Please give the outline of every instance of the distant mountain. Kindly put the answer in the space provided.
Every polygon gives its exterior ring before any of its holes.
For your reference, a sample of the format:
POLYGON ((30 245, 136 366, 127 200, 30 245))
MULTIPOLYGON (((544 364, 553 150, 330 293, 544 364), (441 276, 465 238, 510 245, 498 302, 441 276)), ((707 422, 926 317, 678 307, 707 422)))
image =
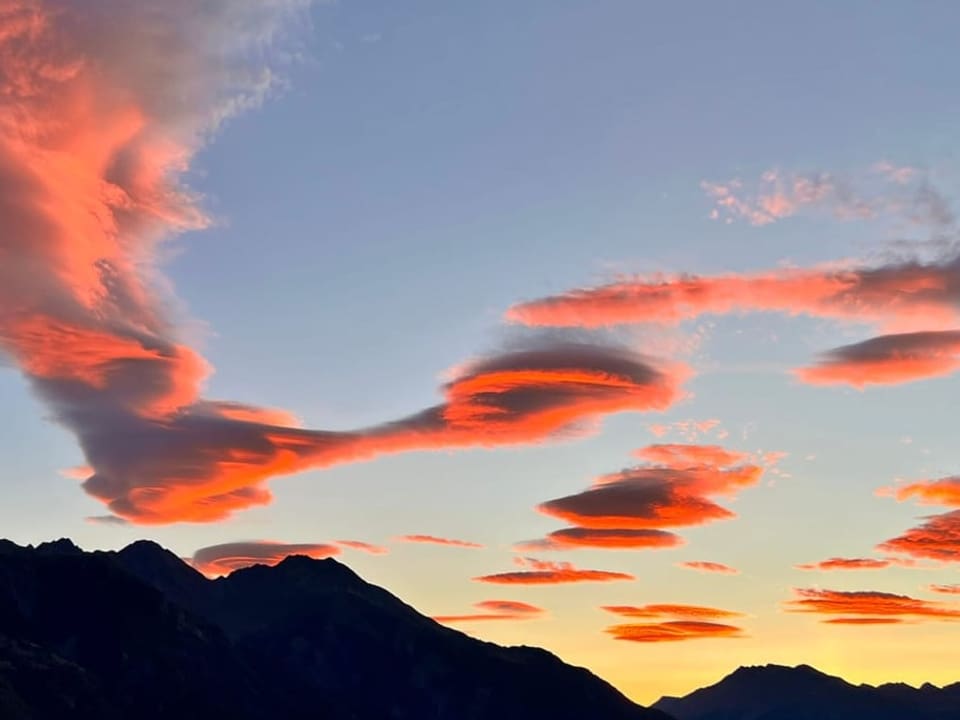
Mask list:
POLYGON ((274 567, 256 566, 210 581, 165 549, 151 542, 137 542, 119 552, 83 552, 67 540, 26 548, 0 540, 0 717, 4 720, 119 719, 157 720, 202 718, 324 720, 668 720, 668 715, 636 705, 587 670, 569 666, 544 650, 527 647, 506 648, 479 641, 428 619, 380 588, 367 583, 338 561, 291 557, 274 567))
POLYGON ((740 668, 714 685, 697 690, 682 698, 664 697, 652 706, 683 720, 847 720, 863 718, 871 720, 960 720, 960 683, 940 689, 930 684, 917 688, 902 684, 890 684, 878 686, 854 685, 805 665, 794 667, 767 665, 740 668))

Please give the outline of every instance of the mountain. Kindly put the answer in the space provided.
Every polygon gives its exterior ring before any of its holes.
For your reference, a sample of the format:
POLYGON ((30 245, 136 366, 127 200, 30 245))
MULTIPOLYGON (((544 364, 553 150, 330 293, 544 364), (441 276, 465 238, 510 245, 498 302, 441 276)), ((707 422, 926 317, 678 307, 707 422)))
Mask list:
POLYGON ((929 684, 916 688, 903 684, 890 684, 878 686, 854 685, 805 665, 793 667, 767 665, 740 668, 712 686, 697 690, 682 698, 664 697, 652 706, 682 720, 848 720, 852 718, 869 718, 875 720, 960 720, 960 683, 940 689, 929 684))
POLYGON ((424 617, 383 589, 367 583, 338 561, 291 557, 274 567, 256 566, 210 581, 157 544, 141 541, 118 552, 84 552, 67 540, 32 548, 0 540, 0 719, 12 720, 204 718, 354 720, 583 720, 668 720, 668 715, 636 705, 587 670, 570 666, 544 650, 527 647, 503 647, 479 641, 424 617))

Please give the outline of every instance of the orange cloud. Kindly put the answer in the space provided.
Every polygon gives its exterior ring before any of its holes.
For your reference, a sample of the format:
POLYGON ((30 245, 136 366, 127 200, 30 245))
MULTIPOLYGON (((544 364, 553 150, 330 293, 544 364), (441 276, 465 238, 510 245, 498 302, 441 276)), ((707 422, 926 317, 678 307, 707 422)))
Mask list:
POLYGON ((889 559, 867 558, 845 558, 835 557, 820 562, 800 564, 794 566, 795 568, 803 570, 822 570, 826 571, 837 570, 883 569, 891 566, 895 562, 889 559))
POLYGON ((604 631, 614 636, 616 640, 648 643, 653 642, 672 642, 711 638, 739 638, 744 636, 741 628, 726 624, 698 621, 668 621, 660 623, 634 624, 622 624, 609 627, 604 631))
POLYGON ((952 476, 933 480, 922 480, 903 485, 881 489, 881 495, 891 495, 899 501, 914 499, 923 505, 938 505, 952 507, 960 507, 960 477, 952 476))
POLYGON ((347 548, 371 554, 378 555, 386 554, 390 551, 385 547, 357 540, 336 540, 334 544, 347 548))
POLYGON ((730 574, 734 575, 739 574, 739 570, 725 564, 721 563, 705 561, 686 561, 677 564, 679 567, 703 572, 726 574, 730 574))
POLYGON ((945 562, 960 562, 960 509, 945 513, 927 517, 924 523, 878 545, 876 549, 886 552, 898 553, 945 562))
POLYGON ((580 569, 567 562, 551 562, 519 557, 514 562, 525 570, 488 575, 472 578, 478 582, 500 584, 555 584, 581 582, 631 581, 637 579, 632 575, 625 573, 596 570, 580 569))
POLYGON ((430 544, 471 549, 482 549, 484 545, 468 541, 438 537, 429 535, 423 535, 415 534, 411 535, 398 536, 394 539, 400 542, 430 544))
POLYGON ((798 378, 807 383, 820 385, 847 384, 861 389, 868 384, 897 384, 952 374, 960 368, 960 330, 943 330, 884 335, 829 351, 820 363, 794 371, 798 378))
POLYGON ((683 543, 683 539, 673 533, 661 530, 646 529, 598 528, 572 527, 553 531, 546 538, 547 543, 552 545, 554 549, 594 548, 617 549, 665 548, 675 547, 683 543))
POLYGON ((636 456, 647 461, 672 467, 682 467, 694 465, 714 465, 722 467, 731 466, 745 461, 750 457, 747 453, 729 450, 718 445, 672 444, 654 444, 635 451, 636 456))
POLYGON ((3 264, 0 268, 0 353, 14 362, 55 419, 76 435, 91 471, 82 486, 117 516, 136 523, 211 522, 272 499, 265 483, 272 477, 405 451, 537 443, 570 433, 612 412, 663 410, 682 395, 678 387, 688 372, 682 366, 659 364, 624 350, 553 342, 470 362, 443 389, 442 402, 408 417, 351 432, 306 430, 288 412, 202 398, 201 389, 212 368, 183 339, 166 309, 170 305, 157 263, 163 244, 176 235, 208 224, 195 195, 181 183, 197 150, 226 117, 262 100, 270 73, 253 65, 270 56, 268 40, 298 17, 299 0, 253 3, 212 0, 200 12, 188 3, 82 3, 0 0, 0 227, 4 228, 3 264))
POLYGON ((229 574, 235 570, 255 565, 276 565, 289 556, 301 555, 313 558, 326 558, 339 554, 339 550, 336 546, 327 544, 293 544, 268 541, 244 541, 221 544, 202 548, 196 551, 190 561, 193 567, 209 577, 217 577, 229 574))
POLYGON ((620 616, 635 618, 647 618, 654 619, 659 618, 702 619, 719 619, 737 617, 741 617, 742 613, 706 606, 662 603, 639 606, 602 606, 601 609, 620 616))
POLYGON ((943 621, 960 619, 960 606, 956 606, 913 598, 908 596, 876 591, 842 591, 808 588, 794 589, 797 599, 786 602, 785 606, 789 612, 844 616, 850 617, 833 620, 834 624, 868 624, 877 622, 876 618, 908 618, 916 620, 926 620, 943 621))
POLYGON ((545 615, 546 611, 542 608, 526 603, 516 601, 494 600, 477 602, 473 605, 481 612, 476 613, 459 615, 436 616, 432 617, 437 622, 449 624, 463 622, 511 620, 527 620, 536 619, 545 615))
POLYGON ((780 269, 743 275, 732 274, 708 276, 676 275, 658 275, 582 289, 513 306, 507 313, 509 321, 536 326, 598 327, 632 323, 676 323, 707 314, 715 315, 751 312, 776 312, 792 316, 803 315, 839 320, 872 323, 894 331, 948 329, 960 324, 960 260, 951 260, 933 263, 914 262, 875 267, 780 269))
POLYGON ((943 594, 953 594, 960 595, 960 584, 951 584, 947 585, 939 584, 932 584, 927 587, 930 591, 943 594))
POLYGON ((822 623, 834 625, 880 625, 901 624, 905 622, 902 618, 894 617, 852 617, 842 618, 832 618, 821 621, 822 623))
POLYGON ((582 492, 543 503, 537 508, 541 512, 585 528, 604 529, 644 529, 693 525, 734 517, 733 513, 710 500, 709 495, 731 495, 758 482, 763 473, 761 466, 745 464, 722 467, 700 464, 703 459, 720 457, 724 463, 739 460, 741 456, 712 446, 697 446, 661 445, 641 450, 638 454, 656 457, 670 464, 640 466, 598 478, 592 487, 582 492))

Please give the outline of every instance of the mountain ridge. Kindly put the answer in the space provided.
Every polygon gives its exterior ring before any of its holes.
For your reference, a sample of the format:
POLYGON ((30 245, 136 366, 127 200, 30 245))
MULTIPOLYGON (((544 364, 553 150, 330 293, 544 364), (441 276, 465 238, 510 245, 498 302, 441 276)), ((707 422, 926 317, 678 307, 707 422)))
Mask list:
POLYGON ((607 720, 669 720, 669 715, 634 704, 605 681, 538 648, 507 648, 477 640, 429 619, 335 560, 291 556, 274 567, 252 566, 211 581, 155 542, 139 541, 119 551, 84 552, 68 540, 27 547, 0 542, 0 717, 12 720, 75 718, 201 718, 357 720, 485 720, 572 720, 589 717, 607 720))

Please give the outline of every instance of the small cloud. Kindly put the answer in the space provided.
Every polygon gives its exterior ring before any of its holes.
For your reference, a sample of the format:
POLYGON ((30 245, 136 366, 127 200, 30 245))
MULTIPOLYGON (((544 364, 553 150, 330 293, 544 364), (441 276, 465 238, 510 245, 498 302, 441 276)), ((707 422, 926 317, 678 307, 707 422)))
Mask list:
POLYGON ((489 600, 475 603, 474 607, 480 612, 458 615, 434 616, 435 621, 446 624, 453 624, 463 622, 485 621, 524 620, 540 619, 547 614, 543 608, 523 602, 503 600, 489 600))
POLYGON ((796 376, 804 382, 816 385, 846 384, 862 390, 867 385, 894 385, 950 375, 960 369, 960 330, 927 331, 882 335, 862 342, 841 347, 825 353, 818 363, 795 371, 796 376))
POLYGON ((743 617, 742 613, 706 606, 682 604, 661 603, 638 606, 600 606, 603 610, 617 615, 634 618, 646 618, 711 619, 718 619, 738 617, 743 617))
POLYGON ((93 524, 108 525, 114 525, 121 526, 129 524, 128 521, 121 517, 113 515, 100 515, 96 516, 88 516, 84 518, 86 522, 93 524))
POLYGON ((276 565, 289 556, 301 555, 317 559, 326 558, 339 554, 339 549, 333 545, 318 543, 302 543, 294 544, 260 540, 226 543, 198 549, 188 561, 194 568, 209 577, 228 575, 235 570, 255 565, 276 565))
POLYGON ((368 554, 381 555, 389 553, 388 548, 378 545, 356 540, 335 540, 334 543, 339 546, 363 552, 368 554))
POLYGON ((737 569, 722 563, 705 561, 685 561, 677 564, 678 567, 702 572, 737 575, 741 572, 737 569))
POLYGON ((829 559, 813 563, 808 563, 800 564, 793 566, 797 569, 810 571, 815 570, 825 571, 840 570, 862 570, 881 569, 889 567, 896 562, 890 559, 866 558, 849 558, 835 557, 829 559))
POLYGON ((569 562, 549 562, 531 558, 517 557, 514 562, 524 570, 476 577, 473 579, 478 582, 500 584, 554 584, 584 582, 632 581, 637 578, 626 573, 576 568, 569 562))
POLYGON ((395 540, 399 542, 411 543, 430 544, 453 547, 472 549, 479 549, 484 548, 484 545, 473 542, 455 539, 444 538, 430 535, 415 534, 413 535, 405 535, 396 537, 395 540))
POLYGON ((932 592, 944 594, 960 595, 960 584, 932 584, 928 585, 928 589, 932 592))

